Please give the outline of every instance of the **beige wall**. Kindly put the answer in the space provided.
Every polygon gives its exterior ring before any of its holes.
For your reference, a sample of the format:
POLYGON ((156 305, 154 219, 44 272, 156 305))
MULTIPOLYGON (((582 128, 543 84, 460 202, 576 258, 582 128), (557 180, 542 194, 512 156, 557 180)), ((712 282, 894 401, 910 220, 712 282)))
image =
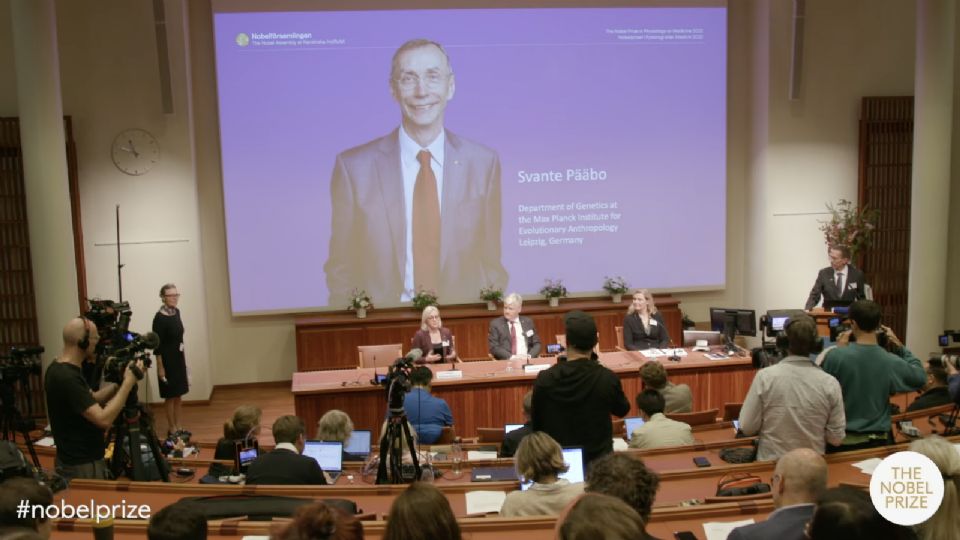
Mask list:
MULTIPOLYGON (((134 329, 146 330, 158 305, 157 292, 162 282, 173 281, 180 285, 194 387, 188 399, 205 399, 213 385, 289 379, 295 367, 293 316, 231 317, 225 249, 210 14, 205 1, 167 0, 176 113, 165 116, 161 110, 150 0, 57 1, 65 113, 74 117, 80 164, 88 281, 91 293, 116 298, 115 257, 112 248, 97 245, 113 241, 113 205, 121 204, 124 241, 144 243, 125 247, 124 295, 135 307, 134 329), (115 134, 126 127, 144 127, 158 136, 164 152, 161 164, 147 175, 132 178, 117 171, 109 160, 109 143, 115 134)), ((800 101, 788 101, 791 1, 730 1, 727 289, 722 291, 680 294, 683 308, 696 320, 705 320, 710 305, 745 306, 760 310, 801 306, 817 269, 826 264, 822 238, 816 226, 828 202, 856 198, 857 115, 861 96, 912 94, 913 85, 915 4, 896 0, 808 0, 804 70, 800 101)), ((0 73, 13 73, 8 0, 0 0, 0 73)), ((16 114, 16 98, 12 83, 0 77, 0 114, 16 114)), ((948 321, 960 327, 960 302, 952 301, 948 321)), ((960 287, 950 288, 951 299, 960 296, 960 287)), ((954 217, 951 231, 960 230, 960 220, 954 217)), ((955 189, 952 208, 960 208, 955 189)), ((960 259, 955 248, 951 260, 960 259)))

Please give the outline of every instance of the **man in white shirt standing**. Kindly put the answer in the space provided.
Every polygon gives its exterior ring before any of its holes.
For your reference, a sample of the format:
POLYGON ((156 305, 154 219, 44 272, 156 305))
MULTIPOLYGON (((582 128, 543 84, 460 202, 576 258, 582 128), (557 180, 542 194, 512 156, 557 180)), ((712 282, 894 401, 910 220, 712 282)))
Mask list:
POLYGON ((746 436, 759 435, 757 461, 774 460, 795 448, 808 448, 820 454, 825 453, 825 443, 838 446, 845 436, 846 421, 841 387, 835 378, 824 372, 811 361, 810 356, 820 339, 813 319, 805 314, 792 318, 785 326, 789 355, 773 366, 760 370, 753 380, 740 413, 740 429, 746 436))
POLYGON ((538 357, 541 350, 541 343, 532 319, 520 315, 522 308, 522 297, 515 293, 511 293, 504 299, 503 316, 491 321, 488 334, 489 353, 497 360, 504 360, 514 358, 538 357))

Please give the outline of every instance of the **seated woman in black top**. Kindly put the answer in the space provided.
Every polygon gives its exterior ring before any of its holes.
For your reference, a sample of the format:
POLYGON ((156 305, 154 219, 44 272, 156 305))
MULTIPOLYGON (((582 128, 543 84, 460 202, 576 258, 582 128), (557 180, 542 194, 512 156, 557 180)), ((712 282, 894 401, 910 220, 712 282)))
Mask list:
MULTIPOLYGON (((231 419, 224 423, 224 436, 218 440, 215 450, 214 459, 219 460, 234 460, 236 456, 236 442, 246 440, 256 440, 260 433, 260 425, 262 412, 259 407, 250 405, 242 405, 236 408, 231 419)), ((210 474, 214 476, 221 476, 225 474, 236 474, 238 471, 221 471, 218 463, 211 464, 210 474)))
POLYGON ((422 363, 456 362, 457 356, 454 346, 452 333, 448 328, 443 328, 438 308, 434 306, 428 306, 422 311, 421 328, 412 339, 412 347, 423 351, 422 363), (435 351, 443 351, 439 353, 435 351))
POLYGON ((628 350, 647 350, 645 349, 667 347, 671 341, 665 324, 653 301, 652 295, 645 289, 638 289, 634 295, 623 324, 624 347, 628 350))

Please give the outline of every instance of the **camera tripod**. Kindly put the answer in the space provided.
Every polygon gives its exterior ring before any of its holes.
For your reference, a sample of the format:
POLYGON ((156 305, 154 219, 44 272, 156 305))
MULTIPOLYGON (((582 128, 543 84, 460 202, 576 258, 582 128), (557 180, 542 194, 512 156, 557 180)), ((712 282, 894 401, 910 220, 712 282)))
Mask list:
POLYGON ((16 436, 18 432, 22 435, 33 465, 37 470, 41 470, 39 459, 32 441, 29 435, 29 431, 35 428, 34 421, 25 420, 15 404, 14 391, 11 381, 5 380, 0 380, 0 430, 2 430, 2 440, 16 442, 16 436))
POLYGON ((414 474, 412 481, 419 480, 422 472, 403 404, 404 398, 403 385, 394 379, 388 392, 389 398, 389 416, 384 434, 380 442, 380 458, 376 480, 376 484, 397 484, 406 483, 403 474, 403 457, 404 441, 411 456, 414 474))
POLYGON ((138 385, 133 386, 123 410, 114 423, 110 440, 115 445, 109 465, 114 477, 118 478, 125 473, 134 481, 148 481, 161 480, 169 483, 169 467, 161 452, 160 445, 155 433, 150 413, 138 400, 137 393, 138 385), (144 441, 153 457, 153 466, 149 467, 143 463, 141 445, 144 441))

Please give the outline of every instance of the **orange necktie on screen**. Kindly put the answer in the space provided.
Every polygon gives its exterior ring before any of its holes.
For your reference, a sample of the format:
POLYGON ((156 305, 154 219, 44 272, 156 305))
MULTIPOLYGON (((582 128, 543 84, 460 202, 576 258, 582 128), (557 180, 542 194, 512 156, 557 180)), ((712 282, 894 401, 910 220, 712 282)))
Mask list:
POLYGON ((412 245, 414 268, 414 287, 436 291, 439 284, 440 262, 440 209, 436 178, 431 166, 431 155, 427 150, 422 150, 416 155, 420 165, 414 188, 412 211, 412 245))

